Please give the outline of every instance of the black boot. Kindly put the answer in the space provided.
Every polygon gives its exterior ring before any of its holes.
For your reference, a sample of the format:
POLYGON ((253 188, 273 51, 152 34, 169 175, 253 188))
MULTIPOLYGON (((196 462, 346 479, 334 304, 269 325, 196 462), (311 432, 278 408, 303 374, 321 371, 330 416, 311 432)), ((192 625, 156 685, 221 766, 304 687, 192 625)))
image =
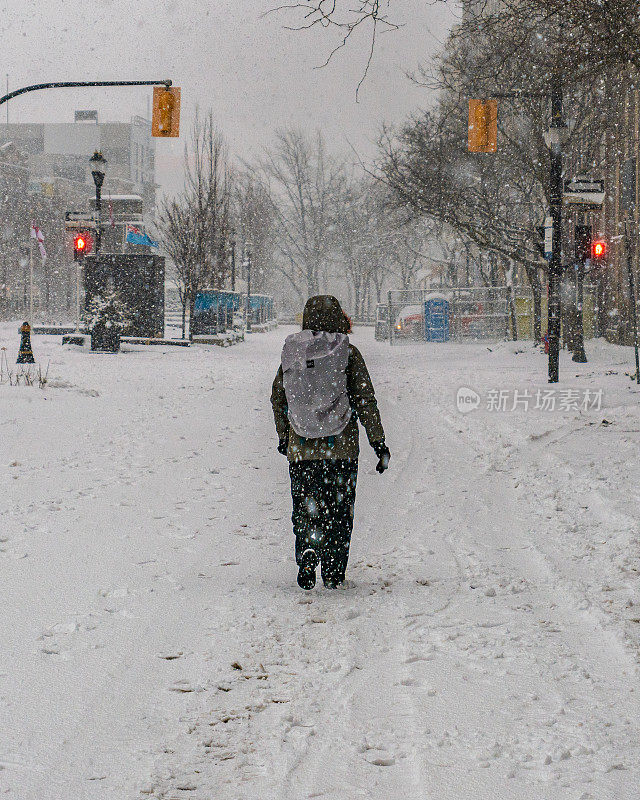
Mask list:
POLYGON ((316 550, 309 548, 304 551, 301 558, 297 580, 299 586, 306 591, 314 588, 316 581, 316 569, 320 560, 316 550))

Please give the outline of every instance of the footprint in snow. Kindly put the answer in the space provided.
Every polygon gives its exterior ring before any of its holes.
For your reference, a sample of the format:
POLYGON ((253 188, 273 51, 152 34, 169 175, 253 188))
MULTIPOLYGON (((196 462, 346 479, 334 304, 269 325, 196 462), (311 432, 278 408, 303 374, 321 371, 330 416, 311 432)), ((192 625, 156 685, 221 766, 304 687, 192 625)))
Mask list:
POLYGON ((184 693, 199 692, 204 691, 203 687, 198 686, 185 679, 175 681, 169 688, 169 691, 180 693, 184 693))
POLYGON ((393 766, 396 762, 395 757, 392 755, 385 751, 372 749, 373 750, 367 750, 364 755, 364 759, 369 763, 376 766, 385 767, 393 766))
POLYGON ((415 654, 410 654, 405 660, 405 664, 410 664, 415 663, 421 661, 429 660, 427 656, 415 654))

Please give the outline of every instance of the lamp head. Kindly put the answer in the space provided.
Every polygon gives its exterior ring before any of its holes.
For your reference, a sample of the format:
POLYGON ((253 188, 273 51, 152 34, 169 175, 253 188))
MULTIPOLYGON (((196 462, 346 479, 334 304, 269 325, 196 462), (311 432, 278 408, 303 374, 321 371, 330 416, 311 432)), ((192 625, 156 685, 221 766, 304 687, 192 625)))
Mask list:
POLYGON ((95 151, 89 162, 92 176, 97 189, 101 188, 106 174, 107 166, 107 161, 100 151, 95 151))

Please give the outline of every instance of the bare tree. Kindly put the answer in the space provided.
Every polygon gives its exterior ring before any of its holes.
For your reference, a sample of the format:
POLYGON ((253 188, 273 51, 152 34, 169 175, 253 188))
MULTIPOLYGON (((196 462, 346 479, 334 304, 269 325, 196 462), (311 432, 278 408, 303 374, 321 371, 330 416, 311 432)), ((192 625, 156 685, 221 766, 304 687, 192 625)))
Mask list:
POLYGON ((395 138, 387 136, 382 140, 384 178, 392 189, 399 207, 419 218, 427 217, 447 226, 480 252, 493 253, 522 265, 531 283, 536 307, 536 340, 541 334, 541 289, 539 270, 545 266, 537 246, 537 227, 544 220, 545 204, 537 166, 529 153, 517 160, 509 151, 489 160, 466 152, 466 122, 462 113, 443 115, 440 108, 440 116, 427 115, 410 121, 395 138))
POLYGON ((212 112, 203 117, 197 113, 184 155, 185 173, 185 186, 178 198, 161 202, 158 217, 158 226, 164 246, 176 265, 178 289, 183 311, 183 337, 185 334, 185 319, 187 307, 192 318, 197 292, 208 285, 218 289, 223 287, 228 268, 228 246, 231 224, 231 181, 226 146, 222 136, 215 127, 212 112))
POLYGON ((227 148, 221 133, 215 127, 212 111, 203 118, 197 113, 191 134, 191 143, 185 150, 185 190, 184 195, 190 210, 194 217, 196 256, 197 261, 203 265, 203 273, 215 288, 222 288, 227 274, 227 245, 231 223, 230 215, 231 183, 227 148))
MULTIPOLYGON (((430 4, 440 3, 463 7, 462 23, 454 31, 454 35, 465 37, 472 31, 488 42, 499 43, 502 54, 494 60, 495 48, 489 47, 490 53, 476 48, 475 56, 486 64, 493 60, 492 67, 508 65, 509 61, 525 52, 530 63, 530 43, 537 42, 538 63, 551 61, 569 71, 573 77, 615 66, 619 69, 629 64, 640 71, 640 3, 636 0, 510 0, 491 3, 485 0, 430 0, 430 4)), ((377 31, 398 29, 393 17, 393 9, 400 4, 399 0, 308 0, 304 2, 290 1, 279 5, 275 10, 286 10, 299 21, 287 27, 299 30, 318 27, 337 32, 340 37, 338 45, 330 51, 329 60, 336 51, 345 47, 358 29, 368 26, 370 35, 370 54, 375 49, 377 31)), ((501 79, 500 71, 486 74, 501 79)), ((539 79, 544 81, 545 75, 541 72, 539 79)))
POLYGON ((320 132, 312 139, 298 130, 290 129, 278 133, 275 147, 266 151, 265 156, 255 174, 261 176, 270 199, 274 217, 279 255, 276 268, 284 276, 301 300, 319 293, 323 275, 331 258, 332 243, 331 238, 334 209, 344 182, 343 167, 328 155, 320 132))
POLYGON ((275 283, 274 279, 276 240, 276 222, 273 204, 264 184, 252 171, 236 176, 233 199, 233 215, 235 231, 239 242, 243 243, 243 249, 250 245, 252 252, 252 286, 258 293, 273 290, 275 283))
POLYGON ((197 260, 196 253, 194 219, 184 198, 177 200, 164 200, 159 207, 157 225, 162 243, 175 267, 177 279, 177 287, 182 310, 182 338, 186 337, 186 311, 191 301, 196 295, 203 282, 202 266, 197 260))
POLYGON ((325 65, 329 63, 337 52, 346 47, 353 36, 361 29, 369 27, 369 46, 363 72, 356 88, 356 98, 362 84, 366 78, 373 59, 378 33, 399 29, 399 25, 393 22, 386 12, 389 5, 389 0, 358 0, 354 3, 349 0, 308 0, 301 2, 286 2, 272 10, 293 12, 298 18, 299 22, 286 27, 296 30, 303 30, 317 27, 321 27, 337 34, 337 42, 328 55, 325 65))
POLYGON ((334 232, 335 254, 340 272, 346 277, 351 295, 351 306, 354 316, 360 319, 366 316, 368 309, 368 298, 373 268, 379 257, 380 241, 383 231, 378 227, 377 211, 370 180, 350 180, 344 186, 339 201, 335 204, 334 232))

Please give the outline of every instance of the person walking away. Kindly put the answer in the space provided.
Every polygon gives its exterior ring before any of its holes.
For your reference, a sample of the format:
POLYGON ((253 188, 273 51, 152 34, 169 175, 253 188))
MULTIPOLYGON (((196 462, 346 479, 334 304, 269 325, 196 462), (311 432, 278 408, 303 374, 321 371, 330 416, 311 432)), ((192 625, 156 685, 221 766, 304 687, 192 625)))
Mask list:
POLYGON ((325 586, 332 589, 344 583, 353 526, 359 451, 359 423, 363 425, 370 444, 379 459, 376 469, 381 474, 388 468, 390 456, 370 376, 361 353, 349 342, 350 322, 335 297, 319 295, 309 298, 304 308, 302 330, 287 337, 282 352, 281 363, 273 383, 271 400, 279 443, 278 451, 288 457, 293 507, 292 520, 295 537, 295 556, 298 567, 298 585, 307 591, 315 586, 317 565, 321 563, 321 574, 325 586))

